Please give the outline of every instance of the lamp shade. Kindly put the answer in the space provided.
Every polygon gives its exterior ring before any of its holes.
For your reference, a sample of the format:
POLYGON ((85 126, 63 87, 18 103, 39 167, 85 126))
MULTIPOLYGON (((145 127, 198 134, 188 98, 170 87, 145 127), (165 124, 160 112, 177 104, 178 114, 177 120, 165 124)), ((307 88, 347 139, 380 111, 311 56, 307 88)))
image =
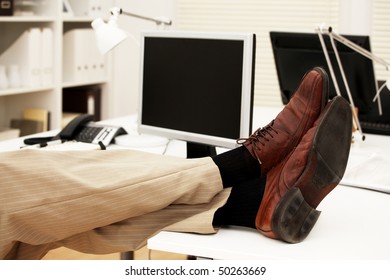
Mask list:
POLYGON ((100 18, 98 18, 93 21, 91 25, 95 32, 97 46, 99 50, 102 54, 105 54, 128 37, 126 33, 118 27, 115 20, 110 20, 107 24, 100 18))

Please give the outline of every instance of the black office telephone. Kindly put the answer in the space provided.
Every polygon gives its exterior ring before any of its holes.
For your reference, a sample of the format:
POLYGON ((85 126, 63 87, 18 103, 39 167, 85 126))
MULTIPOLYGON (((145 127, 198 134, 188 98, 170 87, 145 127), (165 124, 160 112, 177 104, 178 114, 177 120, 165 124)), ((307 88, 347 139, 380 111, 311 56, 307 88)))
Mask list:
POLYGON ((83 128, 85 128, 88 124, 89 123, 94 121, 94 116, 89 114, 83 114, 78 116, 73 119, 60 131, 58 135, 55 136, 56 139, 70 140, 74 140, 74 139, 78 134, 82 133, 83 128))
POLYGON ((112 126, 104 125, 100 125, 94 122, 94 116, 89 114, 83 114, 76 117, 65 126, 56 136, 52 137, 46 137, 28 138, 24 140, 24 143, 28 145, 35 144, 41 144, 50 141, 57 140, 61 140, 68 141, 73 140, 81 142, 96 144, 107 146, 112 143, 115 137, 119 135, 126 134, 126 131, 121 127, 112 126))

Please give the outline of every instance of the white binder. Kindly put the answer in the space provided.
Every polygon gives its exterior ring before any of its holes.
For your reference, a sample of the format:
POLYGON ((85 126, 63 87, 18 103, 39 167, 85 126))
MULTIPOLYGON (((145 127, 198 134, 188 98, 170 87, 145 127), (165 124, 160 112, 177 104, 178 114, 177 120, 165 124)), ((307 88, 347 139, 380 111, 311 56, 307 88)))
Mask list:
POLYGON ((107 17, 109 14, 110 8, 114 7, 113 6, 113 1, 111 0, 82 0, 84 1, 76 0, 69 0, 69 2, 75 15, 77 16, 81 16, 94 17, 92 18, 99 17, 107 17))
POLYGON ((53 30, 50 28, 46 27, 42 29, 41 44, 41 69, 42 73, 41 78, 41 82, 42 86, 49 86, 53 85, 53 78, 54 80, 53 71, 54 64, 53 62, 54 60, 53 55, 54 57, 53 42, 54 44, 53 37, 53 30))
POLYGON ((0 64, 8 65, 15 64, 19 66, 22 83, 24 87, 37 87, 41 86, 41 77, 42 73, 41 66, 41 51, 42 47, 41 36, 41 30, 38 28, 29 28, 28 30, 24 31, 12 45, 0 55, 0 64))
POLYGON ((106 78, 106 63, 105 58, 98 50, 95 41, 95 35, 93 29, 74 29, 69 31, 64 34, 63 43, 63 81, 68 82, 79 82, 98 81, 106 78))

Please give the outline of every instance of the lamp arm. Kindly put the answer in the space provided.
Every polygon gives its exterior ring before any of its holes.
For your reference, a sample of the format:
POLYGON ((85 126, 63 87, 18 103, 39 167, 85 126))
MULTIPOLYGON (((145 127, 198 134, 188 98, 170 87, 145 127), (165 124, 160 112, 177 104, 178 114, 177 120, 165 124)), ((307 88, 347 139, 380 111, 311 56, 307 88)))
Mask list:
POLYGON ((332 27, 329 27, 327 32, 332 34, 334 39, 341 43, 357 52, 366 57, 385 66, 386 70, 389 70, 390 64, 383 59, 366 50, 343 36, 336 33, 332 31, 332 27))
MULTIPOLYGON (((377 56, 356 44, 343 36, 333 32, 332 27, 325 29, 323 25, 322 25, 315 29, 319 36, 322 47, 329 67, 335 84, 336 92, 340 95, 335 77, 333 72, 332 65, 330 61, 326 47, 321 34, 326 33, 330 37, 333 50, 335 51, 335 55, 338 63, 347 92, 349 98, 351 102, 351 106, 355 109, 352 98, 350 93, 349 88, 339 56, 338 57, 338 52, 333 40, 336 40, 341 43, 355 51, 365 57, 369 59, 385 66, 386 70, 389 71, 390 64, 383 59, 377 56)), ((384 86, 389 83, 386 82, 385 84, 381 86, 374 97, 373 102, 378 101, 378 106, 379 114, 382 115, 382 107, 380 97, 379 95, 384 86)), ((358 119, 357 114, 353 112, 355 121, 357 125, 359 130, 361 131, 360 123, 358 119)))
MULTIPOLYGON (((338 53, 336 45, 334 43, 334 33, 331 33, 331 28, 329 28, 327 33, 330 39, 336 58, 343 80, 350 104, 352 111, 353 118, 353 122, 355 127, 361 135, 364 142, 365 136, 362 131, 356 108, 349 88, 348 82, 346 79, 344 71, 338 53)), ((337 95, 341 96, 340 90, 338 86, 338 82, 334 72, 327 48, 324 41, 323 36, 324 30, 322 26, 316 28, 320 41, 331 75, 336 91, 337 95)))
POLYGON ((116 15, 122 14, 128 16, 134 17, 140 19, 146 20, 154 22, 158 25, 164 24, 167 25, 171 25, 172 23, 171 19, 159 17, 154 18, 136 14, 135 13, 131 13, 123 10, 122 8, 114 7, 110 11, 113 16, 118 16, 116 15))
MULTIPOLYGON (((327 31, 329 36, 334 39, 348 47, 359 53, 367 58, 372 60, 383 65, 386 69, 386 71, 389 71, 390 64, 386 61, 363 48, 348 39, 343 36, 333 32, 332 27, 328 27, 327 31)), ((379 114, 382 115, 382 107, 380 97, 379 95, 381 91, 384 87, 382 86, 377 92, 374 98, 373 97, 373 102, 377 100, 378 100, 378 106, 379 114)))

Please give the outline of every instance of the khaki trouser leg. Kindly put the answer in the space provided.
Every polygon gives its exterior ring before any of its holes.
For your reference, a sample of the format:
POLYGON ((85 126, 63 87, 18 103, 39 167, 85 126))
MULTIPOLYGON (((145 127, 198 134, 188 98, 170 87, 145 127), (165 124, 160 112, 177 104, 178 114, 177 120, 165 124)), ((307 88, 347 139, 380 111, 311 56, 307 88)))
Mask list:
POLYGON ((81 251, 93 253, 108 253, 135 249, 143 244, 148 237, 163 229, 209 233, 213 231, 211 223, 214 211, 226 202, 228 191, 221 192, 222 185, 218 169, 210 158, 188 160, 127 150, 62 152, 33 150, 23 150, 14 152, 0 153, 0 225, 0 258, 41 258, 49 249, 61 246, 65 246, 81 251))

